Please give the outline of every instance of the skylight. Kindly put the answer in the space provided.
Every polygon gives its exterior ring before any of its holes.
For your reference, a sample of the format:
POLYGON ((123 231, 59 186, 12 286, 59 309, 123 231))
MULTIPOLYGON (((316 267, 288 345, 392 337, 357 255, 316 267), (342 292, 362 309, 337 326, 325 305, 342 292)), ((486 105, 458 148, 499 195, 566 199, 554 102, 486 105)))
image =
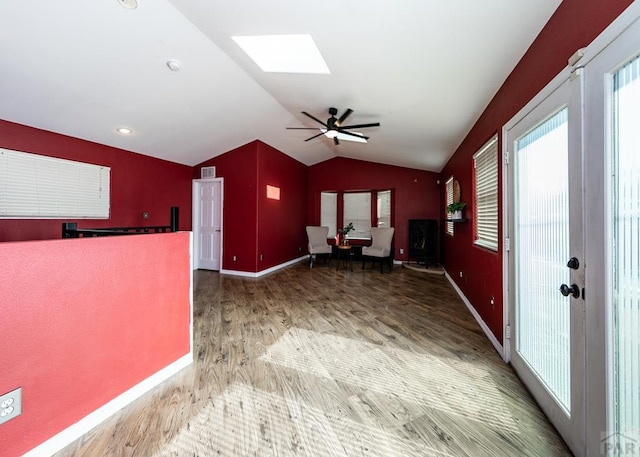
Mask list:
POLYGON ((296 35, 274 35, 252 36, 235 36, 231 37, 254 61, 264 72, 329 74, 330 71, 311 35, 304 34, 296 35))

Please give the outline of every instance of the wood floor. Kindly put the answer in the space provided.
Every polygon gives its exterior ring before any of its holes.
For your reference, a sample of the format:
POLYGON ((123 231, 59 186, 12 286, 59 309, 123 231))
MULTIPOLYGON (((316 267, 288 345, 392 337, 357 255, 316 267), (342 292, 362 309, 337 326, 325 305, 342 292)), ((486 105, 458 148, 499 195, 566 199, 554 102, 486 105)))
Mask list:
POLYGON ((82 456, 372 456, 389 457, 412 456, 562 456, 571 454, 508 366, 504 364, 444 277, 422 274, 399 267, 389 274, 373 270, 338 271, 321 263, 309 270, 304 262, 259 279, 238 278, 205 271, 196 272, 194 308, 194 364, 153 390, 59 453, 57 457, 82 456))

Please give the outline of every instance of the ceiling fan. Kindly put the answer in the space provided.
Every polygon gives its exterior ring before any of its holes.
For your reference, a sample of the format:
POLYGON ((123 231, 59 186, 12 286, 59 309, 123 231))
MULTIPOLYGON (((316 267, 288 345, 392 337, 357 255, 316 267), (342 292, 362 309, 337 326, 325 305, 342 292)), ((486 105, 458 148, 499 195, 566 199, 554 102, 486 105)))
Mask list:
POLYGON ((372 123, 352 125, 343 125, 346 120, 354 111, 348 108, 339 118, 334 117, 339 113, 336 108, 331 107, 328 111, 331 117, 325 123, 312 115, 304 111, 301 113, 322 125, 322 127, 287 127, 287 129, 302 130, 321 130, 318 134, 304 140, 309 141, 322 135, 326 136, 333 139, 335 145, 339 145, 339 139, 366 143, 368 137, 357 132, 350 132, 349 129, 376 127, 380 127, 380 122, 372 123))

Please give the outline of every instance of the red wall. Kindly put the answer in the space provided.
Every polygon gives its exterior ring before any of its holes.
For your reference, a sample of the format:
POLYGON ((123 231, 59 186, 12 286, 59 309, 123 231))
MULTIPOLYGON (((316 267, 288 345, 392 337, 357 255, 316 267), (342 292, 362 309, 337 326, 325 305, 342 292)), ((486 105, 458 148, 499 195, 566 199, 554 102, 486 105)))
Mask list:
POLYGON ((252 272, 256 271, 257 236, 256 232, 257 222, 257 151, 256 142, 252 142, 218 156, 194 167, 193 178, 200 178, 202 166, 216 166, 216 177, 224 177, 223 240, 223 250, 222 269, 233 270, 252 272), (232 259, 236 255, 236 262, 232 259))
MULTIPOLYGON (((78 221, 78 228, 89 228, 122 226, 169 225, 171 206, 178 206, 180 211, 180 230, 191 230, 191 167, 170 162, 54 133, 0 120, 0 147, 9 149, 107 166, 111 167, 111 215, 109 220, 95 220, 83 219, 78 221), (142 220, 142 211, 150 212, 149 220, 142 220)), ((0 241, 13 241, 61 238, 62 219, 0 219, 0 241)), ((72 218, 63 221, 74 221, 72 218)))
POLYGON ((305 218, 306 210, 306 166, 277 150, 257 140, 204 162, 194 167, 193 178, 200 178, 200 169, 204 166, 216 166, 216 176, 224 178, 223 251, 223 268, 229 270, 257 272, 293 259, 300 256, 299 246, 306 252, 305 218), (266 184, 281 187, 281 201, 275 201, 266 199, 266 184), (263 260, 259 261, 262 253, 263 260))
POLYGON ((0 282, 3 286, 0 296, 0 314, 3 318, 2 335, 0 394, 22 386, 23 398, 23 414, 2 425, 0 444, 3 456, 18 456, 35 447, 190 351, 190 237, 188 232, 117 237, 0 243, 0 282))
POLYGON ((260 271, 299 257, 307 253, 306 227, 307 197, 307 167, 303 164, 259 141, 258 143, 258 271, 260 271), (274 186, 280 188, 280 201, 266 198, 266 185, 274 186))
MULTIPOLYGON (((522 108, 530 100, 567 65, 567 59, 578 49, 586 46, 630 4, 632 0, 564 0, 485 110, 460 146, 441 172, 443 193, 444 182, 452 175, 459 181, 463 200, 467 203, 466 214, 472 214, 472 155, 522 108)), ((487 324, 496 337, 502 342, 503 315, 502 276, 502 245, 498 253, 475 247, 473 243, 472 223, 455 223, 454 238, 443 234, 443 265, 487 324), (496 297, 495 308, 490 307, 490 295, 496 297), (458 277, 461 270, 464 278, 458 277)), ((499 195, 501 208, 502 184, 502 170, 499 166, 499 195)), ((499 218, 500 239, 502 239, 502 214, 499 218)), ((499 151, 502 150, 502 138, 499 138, 499 151)))
POLYGON ((309 167, 308 214, 308 225, 320 225, 320 193, 323 191, 376 190, 393 189, 393 216, 395 256, 395 260, 408 260, 408 219, 439 219, 441 210, 440 190, 437 184, 440 174, 419 170, 338 157, 309 167), (399 248, 404 249, 404 254, 399 254, 399 248))

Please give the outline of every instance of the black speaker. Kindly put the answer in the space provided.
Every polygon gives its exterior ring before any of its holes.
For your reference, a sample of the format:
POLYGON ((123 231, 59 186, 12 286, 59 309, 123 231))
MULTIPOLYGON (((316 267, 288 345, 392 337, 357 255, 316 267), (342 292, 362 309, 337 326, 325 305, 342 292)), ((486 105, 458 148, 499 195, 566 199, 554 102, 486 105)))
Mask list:
POLYGON ((438 264, 438 224, 437 220, 429 219, 413 219, 409 221, 409 261, 415 261, 424 264, 428 267, 429 263, 438 264))
POLYGON ((179 231, 179 207, 171 207, 171 209, 170 228, 171 232, 175 232, 179 231))

